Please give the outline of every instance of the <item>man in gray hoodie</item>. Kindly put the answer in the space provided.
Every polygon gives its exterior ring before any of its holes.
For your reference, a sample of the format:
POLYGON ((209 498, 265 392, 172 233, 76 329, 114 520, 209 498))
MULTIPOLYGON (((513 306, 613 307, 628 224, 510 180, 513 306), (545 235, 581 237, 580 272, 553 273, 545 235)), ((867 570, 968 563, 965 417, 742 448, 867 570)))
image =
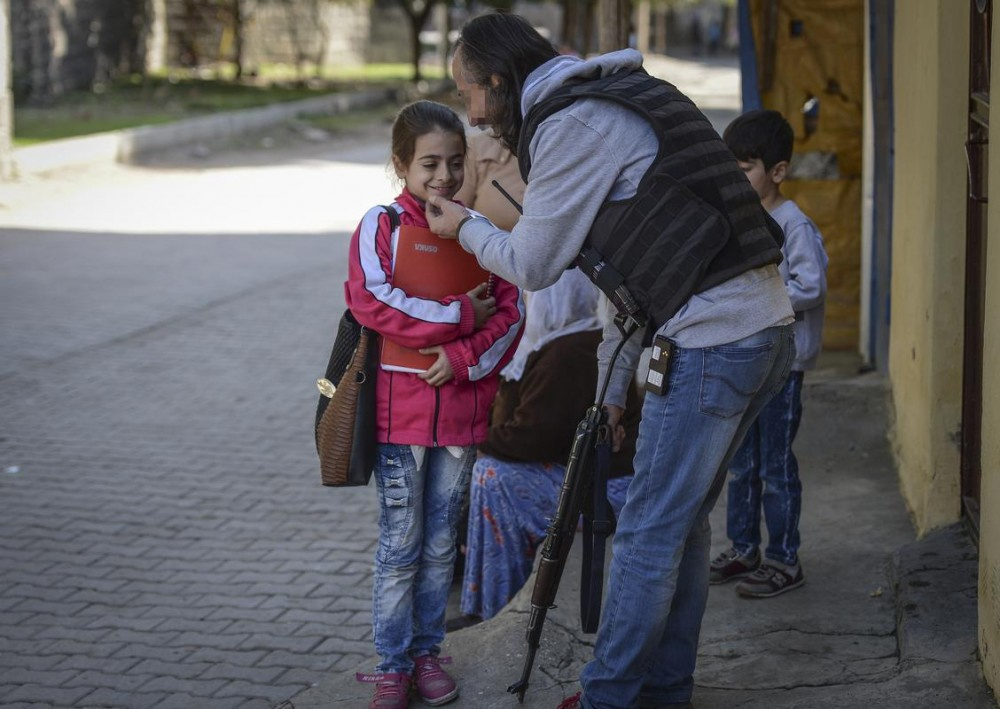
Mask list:
MULTIPOLYGON (((792 311, 777 264, 779 243, 770 243, 763 258, 752 261, 739 218, 722 210, 731 269, 709 268, 709 275, 663 323, 653 320, 647 337, 670 352, 671 365, 661 386, 647 386, 635 463, 635 475, 617 525, 607 592, 592 659, 581 672, 582 694, 567 699, 562 706, 587 708, 689 706, 700 628, 707 600, 710 545, 709 514, 722 487, 730 459, 759 410, 783 384, 793 358, 792 311), (724 280, 708 278, 724 272, 724 280)), ((667 83, 680 111, 695 117, 660 137, 650 121, 631 107, 597 97, 582 97, 543 118, 526 140, 520 133, 532 109, 564 87, 615 75, 643 74, 641 54, 627 49, 585 60, 560 54, 521 17, 500 13, 479 16, 463 27, 452 68, 472 125, 489 125, 528 169, 523 216, 509 234, 455 203, 431 197, 427 209, 430 229, 442 236, 456 238, 490 270, 526 289, 538 290, 552 284, 592 239, 596 221, 607 202, 630 199, 647 184, 642 179, 659 161, 669 161, 687 152, 717 156, 698 176, 717 195, 751 195, 739 208, 760 210, 759 200, 721 140, 689 100, 667 83), (676 156, 663 152, 672 138, 676 156)), ((617 444, 624 434, 619 424, 644 341, 631 336, 611 373, 605 403, 617 444)), ((608 373, 611 354, 623 339, 605 299, 609 315, 598 355, 600 382, 608 373)), ((753 210, 750 220, 759 225, 766 221, 753 210)))

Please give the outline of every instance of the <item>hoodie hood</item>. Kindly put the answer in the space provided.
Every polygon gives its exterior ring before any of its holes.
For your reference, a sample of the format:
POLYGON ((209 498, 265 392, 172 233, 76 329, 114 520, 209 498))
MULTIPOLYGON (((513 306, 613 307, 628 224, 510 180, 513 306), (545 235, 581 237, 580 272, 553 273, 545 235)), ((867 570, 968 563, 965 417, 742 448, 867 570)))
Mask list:
POLYGON ((571 79, 582 77, 594 79, 604 77, 622 70, 634 70, 642 67, 642 55, 635 49, 624 49, 586 59, 563 55, 554 58, 543 64, 529 74, 526 80, 521 99, 521 115, 526 115, 531 107, 545 98, 571 79))

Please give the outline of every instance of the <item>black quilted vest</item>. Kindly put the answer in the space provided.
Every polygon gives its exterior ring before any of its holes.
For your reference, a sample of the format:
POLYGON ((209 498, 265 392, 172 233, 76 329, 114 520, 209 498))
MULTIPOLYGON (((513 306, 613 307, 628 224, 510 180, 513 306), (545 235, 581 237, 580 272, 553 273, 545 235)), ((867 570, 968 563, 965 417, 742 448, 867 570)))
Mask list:
POLYGON ((652 77, 641 69, 569 84, 529 109, 519 137, 519 168, 526 183, 530 169, 529 144, 540 122, 580 98, 600 98, 631 108, 647 119, 654 128, 660 141, 657 156, 641 180, 636 195, 624 200, 608 200, 602 205, 576 263, 624 313, 640 325, 651 324, 646 337, 671 318, 692 294, 704 291, 750 269, 780 262, 783 233, 762 207, 759 198, 723 141, 700 110, 671 83, 652 77))

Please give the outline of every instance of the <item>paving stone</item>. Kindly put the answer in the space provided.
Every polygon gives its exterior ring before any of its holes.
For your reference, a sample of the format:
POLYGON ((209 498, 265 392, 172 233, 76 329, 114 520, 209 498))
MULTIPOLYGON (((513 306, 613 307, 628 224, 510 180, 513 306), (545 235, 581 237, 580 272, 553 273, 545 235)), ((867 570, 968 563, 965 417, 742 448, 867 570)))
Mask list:
MULTIPOLYGON (((110 637, 114 632, 107 629, 91 629, 67 626, 60 624, 54 624, 37 630, 36 636, 41 639, 47 638, 73 641, 81 643, 98 643, 103 641, 116 642, 110 637)), ((81 619, 85 624, 87 619, 81 619)))
MULTIPOLYGON (((183 693, 177 693, 166 696, 158 703, 154 705, 154 709, 191 709, 206 705, 206 698, 183 693)), ((263 699, 260 705, 241 697, 213 697, 210 701, 211 709, 248 709, 256 705, 261 709, 270 709, 270 703, 263 699)))
POLYGON ((71 706, 90 692, 91 688, 81 687, 58 687, 52 686, 47 683, 37 684, 26 683, 5 690, 4 701, 19 702, 35 702, 45 704, 51 707, 71 706))
POLYGON ((148 645, 139 643, 130 643, 116 646, 117 651, 112 654, 115 659, 127 658, 144 659, 157 659, 165 661, 180 661, 192 654, 191 647, 169 647, 148 645))
POLYGON ((258 633, 250 636, 241 643, 240 649, 282 649, 303 654, 308 653, 324 641, 324 637, 316 635, 305 637, 285 637, 278 635, 262 634, 258 633))
POLYGON ((48 641, 35 652, 40 655, 66 655, 85 654, 94 657, 109 657, 122 649, 123 643, 111 641, 93 642, 84 642, 72 639, 60 639, 53 641, 48 641))
MULTIPOLYGON (((307 655, 303 655, 285 650, 277 650, 269 652, 255 664, 260 667, 280 667, 285 669, 300 668, 306 668, 316 670, 323 670, 331 666, 334 661, 329 654, 321 652, 317 649, 307 655)), ((366 654, 373 652, 373 647, 369 645, 366 649, 366 654)), ((338 652, 337 657, 341 657, 338 652)))
POLYGON ((53 668, 60 670, 66 669, 82 671, 87 670, 94 670, 112 674, 122 674, 134 667, 142 660, 138 658, 121 658, 93 657, 85 655, 62 656, 48 656, 57 661, 53 668))
POLYGON ((106 687, 124 695, 131 694, 155 677, 152 673, 145 674, 137 670, 136 665, 121 673, 111 672, 106 668, 89 669, 78 673, 73 677, 65 682, 63 686, 72 687, 82 686, 94 688, 106 687))
MULTIPOLYGON (((22 654, 8 651, 0 654, 0 674, 7 671, 13 678, 18 678, 20 669, 41 670, 55 670, 70 669, 63 666, 63 662, 68 658, 63 655, 54 655, 22 654)), ((6 638, 0 641, 0 646, 6 650, 10 647, 6 638)), ((4 631, 9 632, 10 628, 4 631)))
POLYGON ((309 686, 293 684, 278 686, 265 686, 240 680, 236 680, 229 683, 215 693, 215 697, 228 697, 265 698, 272 702, 279 702, 293 696, 309 686))
MULTIPOLYGON (((138 692, 132 693, 125 697, 119 692, 106 688, 99 688, 85 696, 78 702, 78 706, 88 709, 95 707, 120 709, 125 706, 129 709, 151 709, 164 700, 168 695, 162 692, 155 693, 145 692, 138 692)), ((195 709, 198 704, 190 704, 191 709, 195 709)))
POLYGON ((262 636, 269 635, 285 636, 289 637, 295 635, 303 629, 303 622, 266 622, 247 620, 237 620, 228 623, 226 630, 227 633, 242 633, 257 634, 262 636))
POLYGON ((211 620, 244 620, 260 622, 265 622, 274 620, 281 616, 284 611, 279 608, 237 608, 223 607, 212 610, 206 617, 211 620))
MULTIPOLYGON (((243 680, 255 684, 269 684, 285 672, 284 668, 274 667, 268 667, 236 665, 223 662, 217 662, 208 667, 199 677, 203 679, 212 679, 243 680)), ((296 680, 282 681, 280 685, 295 684, 296 680)))
POLYGON ((199 618, 170 617, 161 621, 156 627, 158 632, 174 631, 181 632, 193 632, 215 634, 226 632, 241 632, 230 627, 234 624, 229 620, 209 621, 199 618))
POLYGON ((164 692, 168 694, 175 694, 180 693, 189 694, 199 697, 210 697, 227 683, 223 680, 205 680, 189 678, 181 678, 170 676, 160 676, 152 679, 139 689, 143 692, 164 692))
POLYGON ((163 630, 176 630, 176 628, 157 628, 161 624, 165 622, 160 618, 132 617, 119 617, 108 615, 101 615, 92 618, 88 615, 83 617, 87 622, 86 628, 96 629, 126 629, 138 632, 147 632, 154 629, 163 630))
MULTIPOLYGON (((247 634, 213 634, 188 631, 181 633, 174 638, 169 644, 173 646, 204 647, 213 647, 223 649, 258 649, 257 645, 245 646, 251 636, 247 634)), ((269 647, 266 643, 261 649, 269 647)))

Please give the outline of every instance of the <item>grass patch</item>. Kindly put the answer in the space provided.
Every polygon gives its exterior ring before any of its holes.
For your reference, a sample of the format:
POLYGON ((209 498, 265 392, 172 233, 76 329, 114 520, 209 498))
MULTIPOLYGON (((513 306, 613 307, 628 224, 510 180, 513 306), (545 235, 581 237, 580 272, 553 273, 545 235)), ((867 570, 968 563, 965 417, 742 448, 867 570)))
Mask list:
MULTIPOLYGON (((107 131, 162 123, 219 112, 258 107, 279 102, 293 101, 341 91, 406 85, 412 77, 412 67, 405 64, 379 64, 344 68, 332 67, 300 73, 293 67, 268 66, 260 68, 257 75, 237 81, 232 78, 232 67, 214 67, 209 74, 172 71, 169 76, 133 77, 97 87, 91 91, 70 92, 45 105, 22 105, 15 101, 14 118, 14 146, 25 146, 56 139, 81 136, 107 131)), ((428 78, 442 78, 443 69, 428 67, 425 73, 428 78)))

